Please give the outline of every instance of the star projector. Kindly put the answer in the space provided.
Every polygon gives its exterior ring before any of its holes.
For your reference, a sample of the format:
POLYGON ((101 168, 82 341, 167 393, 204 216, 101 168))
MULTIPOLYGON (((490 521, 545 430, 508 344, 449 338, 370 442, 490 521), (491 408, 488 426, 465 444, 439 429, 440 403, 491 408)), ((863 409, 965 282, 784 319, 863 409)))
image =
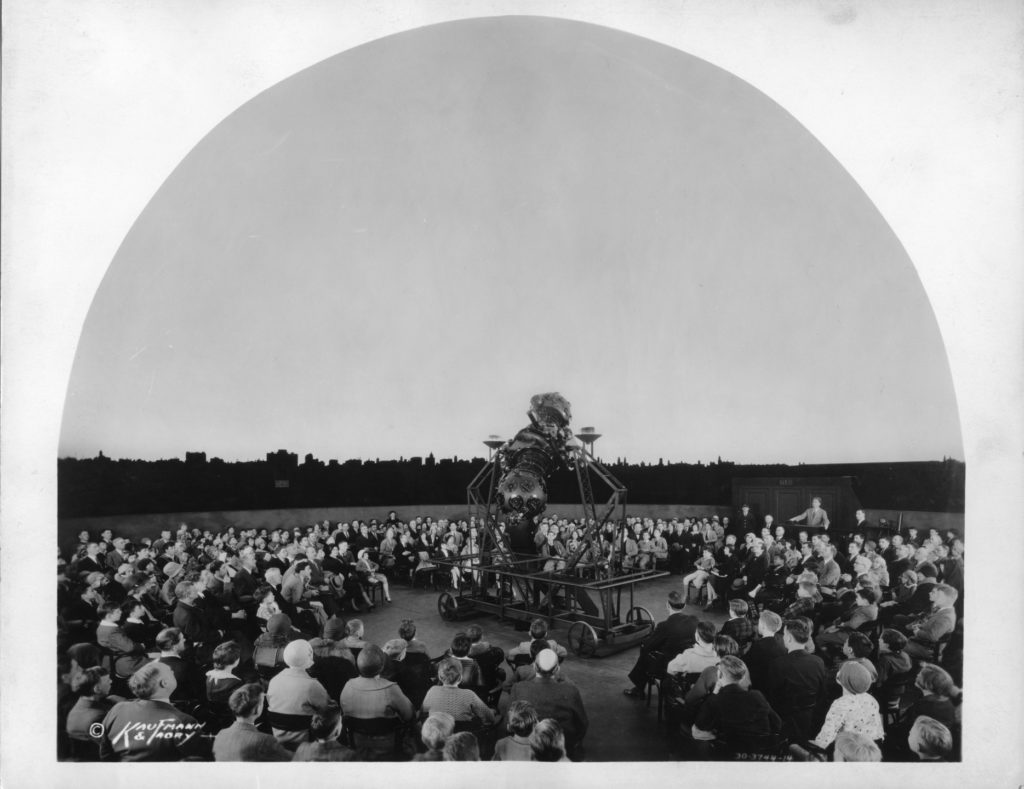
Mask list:
POLYGON ((578 449, 568 426, 571 420, 571 405, 563 396, 556 392, 533 395, 528 415, 530 423, 496 451, 501 475, 497 488, 497 501, 502 512, 513 521, 536 518, 545 510, 547 501, 547 478, 562 465, 573 470, 578 449))

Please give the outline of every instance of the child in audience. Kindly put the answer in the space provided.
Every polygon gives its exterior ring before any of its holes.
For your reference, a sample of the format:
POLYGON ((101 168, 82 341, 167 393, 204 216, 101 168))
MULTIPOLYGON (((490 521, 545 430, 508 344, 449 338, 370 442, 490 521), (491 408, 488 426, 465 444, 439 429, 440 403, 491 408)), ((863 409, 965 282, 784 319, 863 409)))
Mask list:
POLYGON ((530 702, 520 700, 512 703, 509 707, 507 712, 508 720, 507 725, 509 736, 502 738, 496 743, 493 761, 531 761, 533 757, 533 752, 530 741, 530 737, 538 720, 536 709, 530 702))
POLYGON ((424 753, 416 755, 412 761, 443 761, 445 743, 454 732, 455 722, 454 717, 448 713, 440 711, 435 711, 430 714, 421 726, 421 740, 428 750, 424 753))
POLYGON ((533 761, 544 762, 569 762, 565 749, 565 737, 560 725, 554 719, 548 718, 537 723, 534 727, 529 739, 533 757, 533 761))

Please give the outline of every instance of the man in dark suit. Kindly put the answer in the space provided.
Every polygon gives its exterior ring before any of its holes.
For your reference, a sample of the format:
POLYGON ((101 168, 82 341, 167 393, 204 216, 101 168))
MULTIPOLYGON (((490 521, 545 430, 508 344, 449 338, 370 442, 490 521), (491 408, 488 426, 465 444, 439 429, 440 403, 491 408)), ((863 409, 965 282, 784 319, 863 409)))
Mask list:
POLYGON ((826 695, 827 672, 823 659, 807 652, 806 648, 810 635, 807 624, 799 619, 785 621, 783 628, 783 644, 788 653, 775 659, 769 667, 768 692, 769 701, 784 722, 783 732, 790 738, 799 742, 809 740, 817 732, 823 706, 827 700, 826 695))
POLYGON ((634 686, 624 691, 625 695, 637 698, 645 696, 648 656, 654 652, 661 652, 666 663, 680 653, 694 644, 698 618, 684 613, 685 602, 680 592, 671 591, 667 602, 668 618, 657 625, 651 634, 642 642, 639 656, 635 665, 628 676, 634 686))
POLYGON ((246 634, 253 639, 258 635, 259 627, 255 617, 258 605, 255 595, 257 590, 261 584, 257 579, 258 574, 255 553, 250 549, 240 553, 237 569, 231 579, 231 595, 233 599, 233 609, 245 612, 246 616, 244 627, 246 634))
POLYGON ((855 523, 848 533, 848 537, 858 533, 866 539, 875 539, 879 536, 878 531, 867 518, 864 509, 858 509, 855 513, 855 523))
POLYGON ((932 610, 931 592, 937 586, 937 569, 933 564, 926 562, 918 567, 917 571, 920 577, 919 583, 910 597, 902 603, 892 602, 883 603, 879 608, 879 619, 887 624, 892 622, 898 629, 903 629, 916 622, 932 610))
POLYGON ((170 696, 171 701, 193 700, 203 699, 205 693, 201 673, 195 665, 183 658, 187 648, 187 641, 179 628, 164 628, 156 637, 156 645, 161 650, 158 662, 169 666, 175 678, 176 686, 170 696))
POLYGON ((782 628, 782 618, 775 612, 765 610, 760 615, 757 628, 758 637, 753 643, 743 659, 748 668, 752 687, 766 693, 768 688, 769 680, 769 667, 776 658, 787 654, 787 650, 783 644, 780 632, 782 628))
POLYGON ((956 589, 946 584, 937 584, 932 589, 929 596, 934 609, 922 622, 909 626, 910 639, 905 649, 908 655, 919 660, 931 660, 933 645, 947 634, 952 633, 957 623, 957 617, 954 606, 959 594, 956 589))
POLYGON ((198 604, 200 590, 197 584, 191 581, 182 581, 175 589, 177 605, 173 613, 173 625, 181 631, 185 638, 194 648, 193 658, 197 664, 204 664, 209 661, 213 650, 224 638, 224 632, 215 626, 202 608, 198 604))
POLYGON ((86 554, 74 562, 75 573, 77 577, 84 579, 92 572, 106 573, 105 558, 100 549, 100 545, 95 542, 89 542, 86 547, 86 554))
POLYGON ((736 535, 739 539, 749 532, 758 533, 759 530, 756 517, 747 504, 744 504, 732 523, 730 529, 726 532, 736 535))
POLYGON ((747 646, 754 638, 754 624, 748 617, 749 609, 749 604, 744 600, 738 598, 729 601, 729 618, 721 627, 720 634, 730 636, 737 642, 742 654, 747 646))

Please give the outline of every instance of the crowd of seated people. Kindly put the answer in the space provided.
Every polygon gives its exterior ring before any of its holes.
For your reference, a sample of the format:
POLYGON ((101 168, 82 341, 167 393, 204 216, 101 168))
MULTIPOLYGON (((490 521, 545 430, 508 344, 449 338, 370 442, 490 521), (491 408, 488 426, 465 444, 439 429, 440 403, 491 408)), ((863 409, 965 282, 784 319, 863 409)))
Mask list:
MULTIPOLYGON (((133 543, 106 530, 97 538, 83 531, 74 552, 58 558, 58 756, 78 760, 292 760, 407 759, 415 756, 456 760, 490 757, 507 726, 498 708, 537 685, 531 697, 556 729, 544 728, 542 758, 569 752, 557 715, 570 725, 571 747, 579 748, 587 726, 581 698, 572 683, 557 674, 565 649, 547 635, 544 620, 535 621, 524 654, 505 662, 504 651, 487 643, 480 625, 470 625, 433 658, 408 619, 393 633, 368 633, 365 621, 379 600, 388 603, 393 580, 410 580, 436 557, 435 547, 456 545, 460 551, 478 551, 476 524, 397 520, 393 515, 381 523, 319 524, 303 529, 202 531, 185 527, 133 543), (413 534, 420 551, 402 552, 413 534), (452 731, 435 722, 452 719, 452 731)), ((456 585, 474 571, 471 556, 464 575, 450 582, 456 585)), ((520 720, 514 729, 529 735, 520 720)))
MULTIPOLYGON (((421 737, 420 723, 453 717, 453 735, 473 735, 478 756, 498 755, 498 736, 507 733, 505 750, 523 755, 539 722, 540 753, 578 760, 589 722, 579 692, 561 670, 565 649, 548 636, 543 619, 533 623, 529 639, 505 655, 472 624, 433 658, 410 621, 393 633, 368 633, 364 619, 390 600, 391 585, 425 577, 452 587, 478 580, 478 528, 474 521, 399 520, 393 512, 384 520, 281 529, 166 530, 156 539, 82 533, 74 550, 58 557, 58 755, 63 759, 214 758, 218 752, 311 760, 471 756, 464 736, 448 749, 440 724, 421 737), (110 728, 127 720, 150 721, 170 705, 179 724, 166 738, 181 747, 135 753, 132 739, 110 728), (528 704, 537 721, 511 724, 528 704), (456 564, 434 564, 441 557, 466 557, 456 564), (234 727, 217 748, 216 734, 234 727)), ((884 732, 876 738, 886 758, 912 758, 942 742, 933 725, 912 739, 914 701, 930 693, 950 705, 925 705, 919 714, 945 726, 957 748, 959 703, 957 649, 940 649, 962 625, 963 541, 955 534, 850 535, 844 550, 837 550, 827 535, 771 525, 739 535, 726 518, 696 519, 631 518, 624 524, 609 523, 586 545, 583 524, 569 519, 545 518, 538 530, 538 552, 553 569, 578 550, 583 572, 663 570, 687 577, 684 592, 669 599, 669 618, 695 619, 657 647, 666 650, 664 665, 684 668, 677 684, 689 742, 704 743, 729 716, 715 697, 753 691, 764 696, 781 741, 832 752, 844 734, 865 728, 851 721, 871 705, 860 698, 862 672, 843 666, 859 661, 870 675, 867 695, 878 702, 884 732), (708 606, 725 605, 729 618, 720 630, 685 613, 692 591, 706 587, 708 606), (954 675, 946 684, 932 680, 930 664, 942 662, 954 675), (610 567, 619 547, 622 567, 610 567)), ((639 687, 644 671, 638 668, 630 677, 639 687)))
POLYGON ((958 759, 961 693, 952 675, 962 676, 963 612, 963 539, 953 532, 883 534, 877 539, 856 531, 843 535, 845 550, 837 550, 828 533, 770 526, 742 535, 704 530, 693 520, 685 547, 675 549, 691 564, 672 567, 683 579, 683 589, 669 594, 667 616, 641 646, 625 695, 643 699, 657 683, 673 725, 681 728, 685 758, 833 759, 958 759), (723 601, 729 618, 720 627, 692 612, 692 592, 709 585, 706 611, 723 601), (926 721, 911 737, 917 719, 926 721), (719 547, 708 546, 713 535, 719 547))

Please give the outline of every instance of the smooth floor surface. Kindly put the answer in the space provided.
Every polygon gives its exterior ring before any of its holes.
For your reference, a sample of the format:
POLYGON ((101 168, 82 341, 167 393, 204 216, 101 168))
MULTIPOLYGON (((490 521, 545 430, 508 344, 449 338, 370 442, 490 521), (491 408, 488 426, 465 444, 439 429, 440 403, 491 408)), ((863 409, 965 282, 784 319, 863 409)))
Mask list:
MULTIPOLYGON (((590 721, 590 727, 584 743, 585 761, 646 761, 675 760, 679 758, 679 735, 675 729, 658 723, 656 690, 652 695, 650 708, 643 699, 626 698, 622 691, 631 686, 626 676, 637 659, 639 646, 601 658, 580 658, 570 652, 562 666, 563 675, 579 686, 590 721)), ((426 643, 433 658, 441 654, 449 647, 452 637, 473 622, 484 629, 484 639, 507 651, 529 637, 527 633, 517 630, 512 621, 499 621, 495 615, 481 614, 458 621, 446 621, 438 614, 438 600, 443 590, 413 588, 399 582, 391 582, 392 604, 385 603, 361 617, 365 622, 366 640, 379 644, 396 637, 402 619, 413 619, 417 625, 417 637, 426 643)), ((634 603, 648 609, 657 622, 667 617, 666 602, 669 591, 681 588, 681 576, 668 576, 636 584, 634 603)), ((705 613, 697 606, 689 605, 686 612, 720 625, 726 618, 720 609, 705 613)), ((549 634, 566 647, 568 626, 556 625, 549 634)), ((628 607, 628 592, 623 595, 621 614, 624 618, 628 607)))

